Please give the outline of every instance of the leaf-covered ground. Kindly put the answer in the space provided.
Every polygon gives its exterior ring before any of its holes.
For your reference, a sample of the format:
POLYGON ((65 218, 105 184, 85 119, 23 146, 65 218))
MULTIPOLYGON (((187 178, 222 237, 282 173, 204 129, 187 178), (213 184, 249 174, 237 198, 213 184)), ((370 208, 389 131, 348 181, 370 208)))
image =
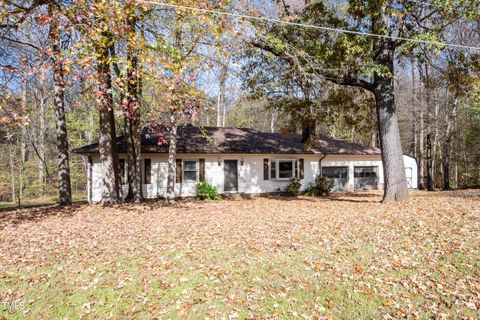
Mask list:
POLYGON ((81 205, 72 209, 44 208, 0 212, 0 318, 69 319, 87 318, 136 319, 206 319, 349 319, 372 318, 381 319, 452 318, 479 319, 480 313, 480 190, 449 192, 414 192, 412 200, 406 203, 384 205, 379 203, 380 193, 368 193, 336 195, 329 199, 301 198, 297 199, 265 198, 211 202, 183 202, 174 207, 164 207, 160 201, 137 206, 126 205, 115 208, 81 205))

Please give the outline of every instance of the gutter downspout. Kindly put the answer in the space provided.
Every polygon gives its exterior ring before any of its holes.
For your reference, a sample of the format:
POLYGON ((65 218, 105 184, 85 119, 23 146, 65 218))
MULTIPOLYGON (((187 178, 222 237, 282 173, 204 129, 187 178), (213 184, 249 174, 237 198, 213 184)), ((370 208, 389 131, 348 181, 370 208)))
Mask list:
POLYGON ((322 160, 324 160, 326 158, 327 154, 323 154, 321 158, 319 160, 319 175, 322 176, 322 160))
POLYGON ((87 199, 89 204, 92 204, 92 191, 93 187, 92 182, 92 169, 93 165, 92 160, 90 156, 88 156, 88 172, 87 191, 87 199))

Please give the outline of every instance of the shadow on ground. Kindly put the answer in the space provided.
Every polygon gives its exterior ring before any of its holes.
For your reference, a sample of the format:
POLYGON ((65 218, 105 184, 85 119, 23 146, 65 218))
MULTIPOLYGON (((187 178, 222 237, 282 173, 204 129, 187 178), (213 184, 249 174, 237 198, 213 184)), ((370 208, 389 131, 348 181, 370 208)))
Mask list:
POLYGON ((76 203, 71 206, 60 206, 57 204, 39 205, 29 206, 17 208, 7 208, 0 210, 0 228, 8 224, 14 224, 14 225, 29 221, 36 221, 52 216, 70 216, 74 215, 77 209, 86 202, 79 202, 81 203, 76 203))
MULTIPOLYGON (((54 216, 62 216, 66 217, 75 215, 76 211, 87 203, 85 202, 77 202, 69 207, 62 207, 56 204, 39 205, 17 208, 6 208, 0 209, 0 228, 10 224, 15 225, 30 221, 37 221, 54 216)), ((297 201, 320 202, 340 202, 363 203, 380 203, 383 195, 383 191, 359 191, 361 192, 334 193, 329 196, 315 197, 300 196, 296 197, 289 197, 276 194, 251 195, 237 194, 230 195, 224 199, 218 201, 247 201, 255 199, 272 199, 280 201, 293 202, 297 201)), ((415 190, 411 191, 412 198, 428 198, 449 197, 470 199, 475 198, 480 198, 480 189, 464 189, 466 190, 443 191, 436 191, 432 192, 415 190)), ((119 205, 122 209, 143 211, 146 210, 153 210, 168 206, 163 199, 149 199, 139 204, 126 203, 119 205)), ((204 206, 208 206, 210 202, 205 202, 195 198, 185 198, 177 201, 173 206, 184 210, 194 210, 204 206)))

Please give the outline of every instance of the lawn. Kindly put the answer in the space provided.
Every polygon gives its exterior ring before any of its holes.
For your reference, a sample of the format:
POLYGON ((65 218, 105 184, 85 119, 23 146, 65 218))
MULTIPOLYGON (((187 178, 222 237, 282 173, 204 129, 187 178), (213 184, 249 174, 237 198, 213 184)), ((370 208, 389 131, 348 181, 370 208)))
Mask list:
POLYGON ((372 319, 436 319, 480 319, 480 190, 466 190, 450 192, 414 192, 412 200, 406 203, 384 205, 379 203, 380 193, 338 194, 328 198, 261 198, 204 203, 195 201, 182 202, 173 207, 166 207, 160 202, 151 202, 138 206, 125 205, 114 208, 80 205, 66 209, 49 207, 0 212, 0 318, 68 319, 153 319, 372 319))
MULTIPOLYGON (((51 196, 49 197, 45 197, 30 199, 21 199, 21 208, 27 208, 40 206, 51 205, 56 203, 58 199, 58 196, 51 196)), ((19 207, 18 200, 14 202, 0 202, 0 210, 7 210, 14 209, 19 207)), ((84 194, 73 194, 73 202, 86 202, 87 198, 84 194)))

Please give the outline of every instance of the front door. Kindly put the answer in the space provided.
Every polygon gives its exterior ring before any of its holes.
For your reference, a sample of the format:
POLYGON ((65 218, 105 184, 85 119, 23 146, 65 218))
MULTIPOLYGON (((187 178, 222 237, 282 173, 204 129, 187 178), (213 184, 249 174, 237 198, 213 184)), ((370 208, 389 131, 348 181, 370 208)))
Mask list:
POLYGON ((238 165, 238 161, 236 160, 224 160, 224 191, 227 192, 238 191, 238 170, 237 172, 238 165))
POLYGON ((412 171, 413 171, 411 167, 406 167, 405 170, 407 182, 407 185, 409 189, 413 188, 413 176, 412 171))

